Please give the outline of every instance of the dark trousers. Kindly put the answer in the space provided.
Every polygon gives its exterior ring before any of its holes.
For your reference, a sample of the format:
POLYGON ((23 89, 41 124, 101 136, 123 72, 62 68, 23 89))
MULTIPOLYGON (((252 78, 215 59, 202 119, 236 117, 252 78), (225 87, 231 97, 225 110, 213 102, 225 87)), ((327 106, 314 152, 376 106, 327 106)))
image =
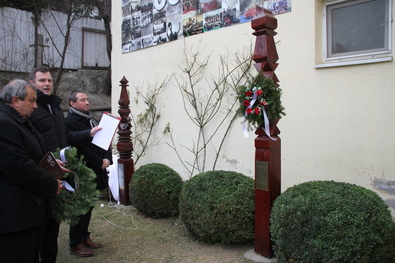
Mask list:
POLYGON ((81 242, 81 241, 85 240, 90 236, 90 232, 88 231, 89 225, 91 219, 91 215, 93 208, 92 206, 90 210, 86 214, 78 216, 79 220, 76 225, 70 226, 69 233, 69 243, 70 247, 74 247, 78 246, 81 242))
POLYGON ((34 263, 39 263, 39 256, 40 246, 42 238, 42 234, 45 226, 45 223, 36 227, 30 228, 29 229, 17 232, 4 234, 0 234, 0 262, 15 263, 29 262, 34 263))
POLYGON ((55 263, 56 261, 58 250, 58 245, 57 240, 59 233, 59 229, 60 225, 59 223, 55 221, 56 220, 52 218, 47 221, 44 232, 41 249, 40 250, 40 263, 55 263))

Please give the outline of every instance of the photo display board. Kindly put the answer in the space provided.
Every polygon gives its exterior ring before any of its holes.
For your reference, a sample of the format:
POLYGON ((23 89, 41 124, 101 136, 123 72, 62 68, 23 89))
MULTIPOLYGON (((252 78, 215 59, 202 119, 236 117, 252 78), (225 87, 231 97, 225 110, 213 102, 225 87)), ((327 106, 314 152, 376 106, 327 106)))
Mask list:
POLYGON ((256 6, 258 5, 273 12, 274 15, 289 12, 291 11, 291 0, 266 0, 262 1, 248 0, 122 0, 122 53, 129 53, 141 49, 161 44, 193 35, 200 34, 212 30, 237 24, 251 21, 256 13, 256 6))

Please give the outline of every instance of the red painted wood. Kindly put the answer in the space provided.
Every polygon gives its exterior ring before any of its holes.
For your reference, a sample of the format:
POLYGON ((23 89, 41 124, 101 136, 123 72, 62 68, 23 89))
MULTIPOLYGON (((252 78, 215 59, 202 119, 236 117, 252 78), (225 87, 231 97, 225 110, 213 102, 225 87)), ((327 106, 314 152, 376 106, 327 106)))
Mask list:
POLYGON ((131 179, 134 172, 134 163, 132 158, 131 158, 133 150, 133 144, 131 140, 131 119, 129 116, 131 112, 129 106, 130 102, 129 97, 127 91, 127 85, 128 81, 124 76, 120 82, 121 89, 120 98, 118 102, 120 107, 118 111, 121 118, 121 120, 119 124, 117 149, 119 153, 120 157, 118 161, 119 166, 123 167, 123 171, 119 171, 119 175, 123 175, 123 180, 120 180, 119 191, 120 199, 120 203, 124 205, 130 205, 129 190, 129 184, 131 179))
POLYGON ((259 135, 255 140, 256 153, 255 154, 255 161, 261 161, 268 162, 268 191, 266 191, 255 188, 255 239, 254 246, 255 252, 269 258, 274 256, 270 233, 270 210, 277 196, 281 195, 281 139, 275 135, 276 141, 272 140, 265 135, 259 135))
MULTIPOLYGON (((270 139, 262 128, 257 129, 255 143, 255 162, 267 162, 267 189, 261 189, 257 187, 257 167, 255 167, 255 237, 254 248, 255 252, 269 258, 273 257, 274 255, 270 233, 270 211, 274 201, 281 193, 281 139, 277 136, 280 132, 276 125, 278 121, 270 121, 270 136, 277 139, 275 140, 270 139)), ((277 63, 278 57, 274 40, 276 33, 274 30, 277 28, 277 20, 269 10, 257 6, 257 16, 251 22, 251 26, 256 31, 252 34, 256 36, 255 50, 252 58, 255 62, 254 67, 265 76, 272 79, 276 84, 279 80, 274 72, 278 65, 277 63)))

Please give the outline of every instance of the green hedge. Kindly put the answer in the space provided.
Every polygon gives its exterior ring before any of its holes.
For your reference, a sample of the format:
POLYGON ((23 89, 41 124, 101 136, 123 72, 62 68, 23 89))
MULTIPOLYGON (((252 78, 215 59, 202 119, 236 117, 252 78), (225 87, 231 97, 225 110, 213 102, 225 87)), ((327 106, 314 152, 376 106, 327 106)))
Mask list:
POLYGON ((180 196, 180 216, 187 229, 193 233, 198 239, 210 243, 218 242, 223 243, 246 243, 250 241, 254 238, 254 180, 237 172, 225 171, 210 171, 195 176, 185 183, 180 196))
POLYGON ((376 193, 365 188, 351 184, 331 181, 315 181, 305 183, 289 188, 275 200, 271 214, 271 233, 274 244, 274 250, 278 258, 278 262, 302 262, 306 263, 313 262, 371 263, 375 262, 386 263, 395 263, 395 227, 388 207, 376 193))
POLYGON ((183 181, 179 174, 169 167, 163 164, 153 163, 142 166, 136 170, 132 177, 129 188, 130 192, 130 199, 133 206, 145 215, 155 218, 163 218, 172 216, 176 216, 180 213, 178 209, 179 203, 179 196, 183 185, 183 181))

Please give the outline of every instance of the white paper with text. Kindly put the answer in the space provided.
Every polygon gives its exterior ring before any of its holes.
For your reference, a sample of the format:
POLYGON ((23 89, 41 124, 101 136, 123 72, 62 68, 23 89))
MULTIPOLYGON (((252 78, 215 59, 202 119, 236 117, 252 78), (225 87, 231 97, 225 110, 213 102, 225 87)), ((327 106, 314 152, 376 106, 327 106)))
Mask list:
POLYGON ((102 128, 102 129, 97 132, 93 138, 92 143, 100 147, 105 150, 108 150, 112 141, 121 119, 120 117, 116 117, 106 112, 104 112, 102 117, 98 126, 102 128))

